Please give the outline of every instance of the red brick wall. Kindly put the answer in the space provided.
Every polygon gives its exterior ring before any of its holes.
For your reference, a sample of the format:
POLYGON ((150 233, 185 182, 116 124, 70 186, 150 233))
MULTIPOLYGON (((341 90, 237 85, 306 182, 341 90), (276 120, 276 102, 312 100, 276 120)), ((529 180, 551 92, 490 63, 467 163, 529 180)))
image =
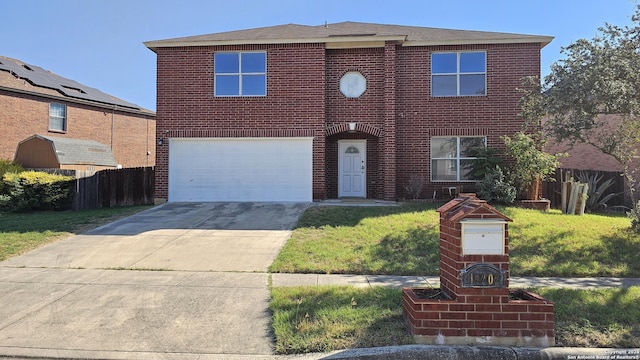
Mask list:
MULTIPOLYGON (((461 222, 452 222, 441 218, 440 223, 440 276, 441 288, 452 298, 462 303, 469 302, 477 302, 500 303, 508 301, 509 271, 508 240, 508 231, 505 232, 505 255, 462 255, 461 226, 461 222), (484 289, 472 288, 465 288, 461 287, 460 271, 475 263, 489 263, 494 265, 505 272, 504 288, 488 288, 484 289)), ((489 216, 489 219, 496 218, 495 216, 489 216)))
MULTIPOLYGON (((163 138, 182 136, 208 137, 263 136, 314 136, 313 197, 319 199, 337 196, 337 157, 333 149, 339 139, 352 137, 343 131, 325 140, 325 129, 349 122, 355 122, 378 130, 380 135, 375 146, 368 147, 368 196, 392 200, 405 197, 404 187, 412 174, 418 174, 430 180, 430 140, 432 136, 488 136, 488 146, 503 149, 502 135, 511 134, 521 128, 522 121, 517 115, 519 94, 516 90, 524 76, 539 75, 540 61, 540 45, 532 44, 419 47, 401 47, 389 42, 384 48, 360 49, 324 49, 324 44, 311 44, 166 48, 157 49, 158 73, 157 136, 163 138), (432 51, 453 51, 458 50, 487 50, 487 96, 432 98, 430 94, 430 55, 432 51), (213 93, 213 53, 217 51, 267 50, 267 97, 214 98, 213 93), (367 80, 367 91, 358 99, 345 98, 339 91, 339 78, 348 71, 360 71, 367 80)), ((166 198, 168 191, 168 146, 158 147, 156 178, 156 198, 166 198)), ((433 183, 426 186, 421 196, 430 198, 434 190, 439 192, 452 183, 433 183)))
MULTIPOLYGON (((157 50, 157 135, 163 138, 186 136, 199 137, 216 137, 313 136, 313 198, 325 198, 324 133, 325 103, 325 67, 324 48, 320 45, 305 45, 241 46, 162 48, 157 50), (267 50, 267 97, 214 97, 213 61, 215 51, 245 51, 267 50)), ((156 175, 156 198, 168 198, 168 146, 158 147, 156 175)))
POLYGON ((382 127, 384 120, 384 49, 375 48, 371 49, 358 49, 326 50, 327 79, 326 92, 326 122, 328 127, 337 123, 357 122, 369 124, 376 127, 382 127), (367 79, 367 90, 358 98, 347 98, 340 92, 339 85, 340 77, 350 71, 358 71, 367 79))
POLYGON ((95 140, 112 147, 115 160, 124 167, 155 166, 155 121, 152 116, 138 115, 68 102, 9 92, 0 90, 0 158, 13 160, 19 142, 35 134, 70 138, 95 140), (63 133, 49 131, 49 105, 52 102, 67 104, 67 131, 63 133), (112 141, 112 119, 113 121, 113 144, 112 141))
MULTIPOLYGON (((403 188, 412 174, 418 174, 430 180, 430 140, 432 136, 487 136, 488 146, 498 149, 504 149, 504 144, 500 137, 520 130, 523 121, 518 117, 518 100, 522 95, 515 89, 521 86, 521 79, 526 76, 540 75, 540 49, 538 44, 505 44, 495 45, 417 47, 403 47, 398 50, 397 85, 396 89, 397 123, 397 187, 399 196, 404 196, 403 188), (447 97, 435 98, 430 96, 430 55, 432 51, 457 51, 460 50, 481 50, 487 52, 487 95, 470 97, 447 97)), ((433 191, 442 192, 442 186, 459 185, 455 183, 439 183, 429 184, 424 190, 423 197, 431 198, 433 191)), ((466 191, 472 191, 473 183, 463 183, 466 191)))
POLYGON ((542 298, 535 298, 531 300, 514 300, 492 303, 460 303, 455 300, 427 300, 418 298, 411 288, 403 288, 403 312, 411 332, 415 335, 474 338, 479 337, 506 337, 523 339, 531 337, 538 338, 548 338, 551 344, 555 343, 554 318, 554 304, 542 298))
MULTIPOLYGON (((376 128, 382 128, 384 123, 384 87, 385 83, 384 70, 384 49, 375 48, 371 49, 352 49, 326 50, 327 83, 326 88, 326 121, 327 127, 352 122, 369 125, 376 128), (358 98, 347 98, 340 92, 339 85, 340 78, 346 73, 352 71, 358 71, 367 79, 367 90, 358 98)), ((380 146, 379 138, 361 132, 353 133, 343 132, 327 138, 326 164, 327 186, 327 198, 338 198, 338 140, 351 139, 367 139, 367 168, 366 189, 368 198, 383 198, 384 173, 381 168, 380 159, 383 155, 384 148, 380 146)))
POLYGON ((396 140, 397 136, 396 110, 397 98, 396 90, 397 86, 396 77, 398 69, 396 46, 392 43, 387 42, 385 45, 385 82, 384 86, 385 102, 383 142, 383 156, 382 158, 384 182, 384 200, 395 200, 397 193, 396 187, 397 183, 397 172, 396 162, 397 144, 396 140))

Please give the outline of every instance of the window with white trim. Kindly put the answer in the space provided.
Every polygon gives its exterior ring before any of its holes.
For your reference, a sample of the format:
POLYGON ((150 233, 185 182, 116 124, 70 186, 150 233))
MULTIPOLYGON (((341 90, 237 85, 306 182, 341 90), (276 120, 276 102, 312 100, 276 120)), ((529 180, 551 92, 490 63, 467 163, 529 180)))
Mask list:
POLYGON ((214 54, 214 95, 218 97, 233 96, 266 96, 266 52, 219 52, 214 54))
POLYGON ((431 177, 432 181, 474 181, 471 175, 471 171, 476 158, 476 149, 479 147, 486 147, 486 137, 431 137, 431 177))
POLYGON ((481 51, 479 52, 440 52, 431 54, 431 93, 433 97, 448 96, 481 96, 486 94, 486 52, 481 51))
POLYGON ((58 103, 50 103, 49 118, 49 130, 52 131, 62 132, 66 132, 67 125, 66 116, 66 105, 58 103))

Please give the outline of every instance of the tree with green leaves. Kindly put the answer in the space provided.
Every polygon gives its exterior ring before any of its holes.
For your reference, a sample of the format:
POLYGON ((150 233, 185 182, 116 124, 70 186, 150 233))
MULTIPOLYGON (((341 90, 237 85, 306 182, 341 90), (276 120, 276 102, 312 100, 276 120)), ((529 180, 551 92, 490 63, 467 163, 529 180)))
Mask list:
POLYGON ((507 153, 515 162, 515 166, 510 170, 509 175, 512 182, 516 187, 521 196, 531 200, 539 200, 540 192, 540 181, 554 181, 555 170, 559 163, 558 159, 560 155, 553 155, 543 151, 544 144, 536 132, 532 133, 528 133, 521 131, 513 135, 512 137, 504 136, 503 139, 507 148, 507 153))
MULTIPOLYGON (((636 193, 636 179, 632 165, 632 161, 637 158, 637 150, 640 144, 640 5, 632 17, 632 25, 623 27, 607 24, 600 28, 596 36, 590 40, 581 39, 562 49, 565 58, 552 65, 550 74, 545 77, 540 87, 527 92, 523 103, 523 114, 533 117, 545 114, 547 118, 544 130, 558 141, 565 141, 571 144, 586 143, 615 158, 622 166, 626 185, 634 207, 634 212, 638 214, 638 205, 636 193)), ((640 221, 636 229, 640 232, 640 221)))

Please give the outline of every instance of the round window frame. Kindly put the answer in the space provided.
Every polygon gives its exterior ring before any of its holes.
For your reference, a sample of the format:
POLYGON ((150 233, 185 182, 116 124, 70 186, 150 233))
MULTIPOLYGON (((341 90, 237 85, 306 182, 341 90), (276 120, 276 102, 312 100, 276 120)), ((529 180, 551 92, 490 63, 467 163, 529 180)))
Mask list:
POLYGON ((340 90, 343 95, 348 98, 358 98, 362 96, 366 90, 366 79, 360 72, 356 71, 349 71, 342 76, 340 80, 340 90))

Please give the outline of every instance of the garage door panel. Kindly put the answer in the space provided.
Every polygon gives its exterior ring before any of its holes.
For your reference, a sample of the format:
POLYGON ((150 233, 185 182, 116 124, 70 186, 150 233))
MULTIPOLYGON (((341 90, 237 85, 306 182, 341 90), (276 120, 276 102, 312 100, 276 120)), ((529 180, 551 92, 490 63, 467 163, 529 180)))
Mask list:
POLYGON ((169 201, 312 201, 312 138, 283 138, 209 139, 170 139, 169 164, 169 201))

